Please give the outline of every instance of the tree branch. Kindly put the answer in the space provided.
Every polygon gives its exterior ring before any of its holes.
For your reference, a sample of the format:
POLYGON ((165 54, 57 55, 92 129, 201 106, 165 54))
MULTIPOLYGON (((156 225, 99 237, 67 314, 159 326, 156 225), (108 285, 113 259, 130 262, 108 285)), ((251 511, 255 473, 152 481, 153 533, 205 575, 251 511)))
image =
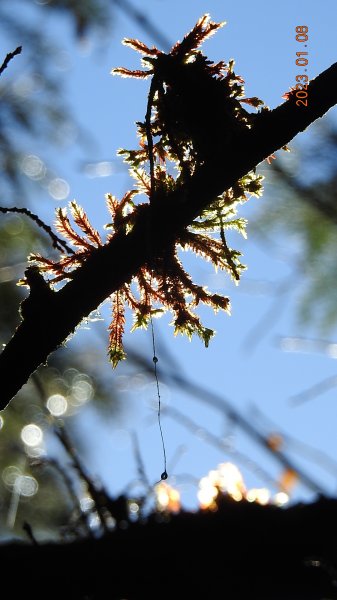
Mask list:
POLYGON ((6 68, 7 68, 9 63, 14 57, 22 52, 22 46, 18 46, 13 52, 7 53, 7 54, 1 66, 0 67, 0 76, 6 68))
POLYGON ((109 243, 93 252, 86 262, 74 272, 72 280, 58 292, 49 292, 39 293, 33 289, 25 304, 24 317, 22 322, 0 356, 0 376, 1 386, 0 409, 5 407, 40 364, 45 363, 49 355, 66 340, 80 322, 123 284, 129 281, 153 255, 163 251, 200 213, 214 198, 233 185, 266 158, 288 143, 298 134, 337 103, 337 62, 311 82, 308 88, 308 107, 296 106, 296 98, 292 93, 291 98, 272 111, 264 111, 257 116, 254 126, 239 133, 229 146, 223 148, 198 167, 192 176, 177 189, 168 194, 152 207, 145 203, 138 208, 137 221, 131 233, 118 232, 109 243))

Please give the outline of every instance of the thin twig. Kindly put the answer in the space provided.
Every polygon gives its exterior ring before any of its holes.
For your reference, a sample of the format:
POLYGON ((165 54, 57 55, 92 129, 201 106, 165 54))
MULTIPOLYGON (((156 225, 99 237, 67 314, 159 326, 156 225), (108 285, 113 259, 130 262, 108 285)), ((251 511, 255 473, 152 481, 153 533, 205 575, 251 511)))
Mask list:
POLYGON ((0 68, 0 76, 7 67, 9 63, 16 55, 20 54, 22 50, 22 46, 18 46, 14 51, 7 54, 0 68))
POLYGON ((291 272, 291 277, 287 276, 284 280, 277 282, 274 288, 273 293, 274 298, 267 310, 253 326, 245 337, 242 343, 242 347, 245 352, 252 352, 262 340, 269 330, 280 316, 282 311, 286 306, 287 295, 290 290, 294 288, 297 282, 296 275, 291 272))
MULTIPOLYGON (((78 521, 84 526, 86 534, 90 537, 92 537, 92 531, 88 519, 90 515, 83 511, 78 497, 74 489, 73 481, 63 466, 53 457, 45 457, 32 461, 31 466, 37 468, 45 468, 49 466, 57 472, 62 479, 68 492, 70 498, 73 504, 73 510, 77 512, 78 516, 78 521)), ((46 407, 46 401, 47 397, 43 382, 39 374, 36 372, 32 374, 32 381, 40 401, 40 407, 45 415, 49 418, 49 413, 46 407)))
POLYGON ((336 388, 337 384, 337 376, 333 375, 328 377, 317 383, 316 383, 307 389, 292 396, 291 396, 290 400, 293 405, 299 405, 309 400, 314 399, 320 395, 332 389, 336 388))
POLYGON ((36 468, 45 468, 49 467, 56 471, 63 481, 69 495, 69 497, 73 505, 73 511, 77 517, 77 523, 80 523, 84 527, 85 533, 88 537, 94 537, 88 521, 89 517, 89 513, 85 513, 82 509, 79 499, 75 492, 73 482, 70 476, 67 472, 64 466, 62 466, 55 458, 47 457, 32 462, 32 466, 36 468))
POLYGON ((100 490, 97 489, 89 475, 88 475, 77 454, 66 431, 64 426, 60 427, 55 426, 54 431, 60 442, 72 461, 73 466, 76 470, 82 480, 86 483, 88 492, 95 504, 95 509, 96 511, 103 529, 106 533, 109 530, 107 524, 104 510, 102 506, 100 490))
POLYGON ((209 431, 205 427, 198 424, 192 419, 173 407, 165 407, 164 414, 170 417, 184 427, 196 435, 200 434, 200 436, 204 442, 209 444, 228 455, 234 455, 236 460, 240 461, 246 468, 250 470, 263 481, 269 485, 277 489, 283 489, 287 491, 280 482, 275 480, 269 473, 253 460, 236 449, 233 449, 225 440, 209 431))
POLYGON ((29 522, 25 521, 23 522, 22 528, 26 533, 28 537, 34 546, 39 546, 39 544, 37 540, 33 531, 32 527, 29 522))
MULTIPOLYGON (((228 399, 209 390, 189 380, 181 373, 181 368, 170 371, 167 368, 162 375, 163 379, 177 386, 180 391, 182 390, 190 395, 194 401, 205 403, 210 407, 216 410, 221 414, 225 415, 258 445, 270 454, 284 469, 294 471, 297 475, 302 484, 315 493, 322 494, 322 488, 313 478, 300 468, 281 450, 270 447, 268 436, 261 433, 250 420, 240 413, 228 399)), ((128 356, 137 363, 142 365, 149 373, 150 371, 147 362, 138 352, 133 349, 127 349, 128 356)))
POLYGON ((144 463, 141 454, 139 446, 139 442, 136 433, 132 431, 132 438, 134 453, 136 461, 138 474, 139 478, 146 488, 150 490, 152 486, 151 486, 148 478, 146 472, 144 463))
POLYGON ((320 467, 333 476, 336 482, 337 470, 337 462, 323 451, 315 447, 287 434, 280 430, 279 425, 273 421, 270 417, 268 417, 256 406, 254 406, 254 410, 258 417, 260 417, 265 423, 269 430, 271 430, 279 435, 282 441, 282 445, 286 444, 289 448, 293 448, 300 455, 307 459, 311 459, 311 463, 315 463, 320 467))
POLYGON ((52 231, 51 227, 43 222, 36 214, 32 213, 29 209, 25 208, 11 207, 12 208, 4 207, 0 207, 0 213, 15 213, 24 214, 30 218, 41 228, 49 235, 53 242, 53 247, 62 252, 65 250, 70 254, 74 254, 74 251, 68 246, 66 242, 61 239, 52 231))
POLYGON ((150 169, 151 190, 150 195, 150 203, 153 202, 155 195, 155 181, 154 164, 153 145, 153 141, 151 127, 151 115, 154 98, 155 93, 157 88, 157 79, 155 75, 152 78, 148 98, 147 109, 145 119, 146 134, 147 140, 148 150, 148 154, 150 169))
POLYGON ((240 276, 238 272, 237 267, 234 262, 232 258, 230 250, 227 244, 226 238, 225 238, 223 218, 222 214, 220 209, 217 210, 217 215, 219 219, 220 225, 220 236, 224 249, 225 257, 227 261, 227 262, 231 269, 236 281, 240 281, 240 276))

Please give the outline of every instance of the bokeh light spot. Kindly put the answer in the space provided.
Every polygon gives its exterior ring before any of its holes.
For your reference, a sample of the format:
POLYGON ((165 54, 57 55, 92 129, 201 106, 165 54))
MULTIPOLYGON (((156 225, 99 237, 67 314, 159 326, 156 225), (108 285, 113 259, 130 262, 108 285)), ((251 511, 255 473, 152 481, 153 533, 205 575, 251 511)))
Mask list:
POLYGON ((31 155, 25 155, 21 163, 21 169, 25 175, 26 175, 31 179, 35 180, 39 180, 43 178, 46 172, 46 168, 44 163, 38 156, 29 154, 31 155))
POLYGON ((85 496, 80 499, 80 506, 83 512, 88 512, 94 508, 95 504, 93 498, 90 496, 85 496))
POLYGON ((40 446, 27 446, 26 444, 25 449, 26 455, 33 459, 37 459, 43 456, 45 456, 46 452, 44 448, 40 446))
POLYGON ((87 403, 92 398, 93 394, 93 388, 92 384, 88 381, 84 380, 79 380, 74 383, 71 387, 71 393, 72 397, 76 404, 81 405, 87 403))
POLYGON ((15 488, 22 496, 27 497, 32 497, 37 493, 38 489, 38 483, 35 478, 25 475, 21 475, 16 478, 15 484, 15 488))
POLYGON ((129 504, 129 511, 133 514, 138 514, 139 512, 139 508, 140 508, 137 502, 133 501, 132 500, 129 504))
POLYGON ((67 410, 68 406, 68 403, 66 399, 63 395, 59 394, 52 394, 48 399, 46 405, 50 413, 54 416, 60 416, 64 414, 67 410))
POLYGON ((21 431, 21 438, 24 443, 28 446, 32 447, 37 446, 42 443, 43 439, 43 433, 41 428, 35 424, 31 423, 23 427, 21 431))
POLYGON ((160 511, 174 512, 179 512, 181 507, 180 500, 180 492, 163 481, 156 485, 155 492, 156 496, 157 506, 160 511))
POLYGON ((287 493, 283 492, 279 492, 277 493, 276 493, 273 499, 274 504, 281 507, 289 502, 289 497, 287 493))
POLYGON ((59 178, 55 178, 50 181, 50 182, 48 186, 48 191, 51 196, 56 200, 63 200, 67 198, 69 194, 70 190, 70 187, 67 181, 63 179, 59 178))
POLYGON ((255 502, 262 505, 266 505, 269 503, 270 497, 270 493, 268 489, 266 488, 251 488, 251 489, 247 491, 246 496, 247 501, 250 502, 255 502))
POLYGON ((6 486, 11 487, 15 485, 16 480, 21 474, 21 472, 19 468, 13 465, 9 465, 3 470, 2 474, 2 478, 6 486))
POLYGON ((94 512, 89 515, 88 520, 89 527, 94 530, 99 528, 101 523, 100 520, 99 515, 96 513, 98 512, 94 512))
POLYGON ((7 220, 5 224, 5 231, 11 235, 17 235, 21 233, 24 227, 22 218, 18 215, 11 215, 9 219, 7 220))
POLYGON ((90 163, 86 164, 85 169, 85 173, 88 177, 92 178, 99 177, 106 177, 112 175, 116 170, 113 162, 109 161, 102 161, 97 163, 90 163))

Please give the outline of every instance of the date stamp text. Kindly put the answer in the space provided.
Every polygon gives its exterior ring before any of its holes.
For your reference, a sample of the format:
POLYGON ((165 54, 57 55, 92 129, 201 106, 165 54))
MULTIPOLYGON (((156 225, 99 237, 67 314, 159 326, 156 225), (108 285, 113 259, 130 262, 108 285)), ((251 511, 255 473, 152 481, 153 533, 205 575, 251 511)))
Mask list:
POLYGON ((297 83, 295 87, 296 93, 296 106, 308 106, 308 94, 307 90, 309 78, 307 74, 308 58, 308 51, 303 48, 307 48, 307 43, 309 38, 308 33, 308 26, 303 25, 295 27, 296 34, 295 38, 298 43, 303 44, 302 48, 304 49, 296 52, 296 66, 302 68, 304 72, 297 75, 296 80, 297 83))

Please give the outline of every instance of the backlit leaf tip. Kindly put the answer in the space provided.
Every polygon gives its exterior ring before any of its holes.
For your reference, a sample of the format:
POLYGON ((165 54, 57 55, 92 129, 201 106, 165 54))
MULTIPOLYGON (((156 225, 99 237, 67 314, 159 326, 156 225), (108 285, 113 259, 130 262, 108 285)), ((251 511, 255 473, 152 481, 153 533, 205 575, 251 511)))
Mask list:
MULTIPOLYGON (((137 39, 130 39, 126 38, 123 40, 123 44, 128 46, 144 55, 156 57, 160 54, 163 54, 155 47, 149 48, 147 45, 137 39)), ((115 75, 119 75, 123 77, 142 78, 146 78, 153 74, 153 68, 146 71, 138 70, 131 70, 124 67, 118 67, 111 70, 111 74, 115 75)))
POLYGON ((197 22, 191 31, 183 38, 182 42, 178 42, 171 48, 170 54, 182 56, 181 58, 187 55, 200 46, 204 41, 215 33, 219 28, 223 27, 226 23, 225 21, 218 23, 211 21, 209 14, 204 14, 197 22))
POLYGON ((55 224, 57 231, 61 233, 72 245, 82 248, 90 248, 90 243, 86 240, 74 230, 67 215, 67 208, 58 208, 56 211, 56 216, 57 216, 55 224))
POLYGON ((117 366, 120 361, 126 359, 126 354, 124 350, 122 342, 125 324, 125 307, 123 295, 121 292, 116 292, 112 297, 112 320, 109 329, 109 347, 108 352, 113 368, 117 366))
POLYGON ((146 44, 142 42, 137 39, 133 39, 125 38, 124 37, 123 44, 129 46, 135 50, 145 55, 152 56, 156 56, 161 53, 156 47, 149 48, 146 44))
POLYGON ((153 74, 152 70, 145 71, 139 70, 132 70, 122 67, 119 67, 112 69, 110 73, 113 75, 120 75, 121 77, 128 78, 146 78, 153 74))
POLYGON ((83 208, 78 205, 74 200, 70 204, 72 215, 75 222, 87 237, 89 241, 98 246, 102 246, 102 241, 100 235, 97 230, 93 228, 83 208))

